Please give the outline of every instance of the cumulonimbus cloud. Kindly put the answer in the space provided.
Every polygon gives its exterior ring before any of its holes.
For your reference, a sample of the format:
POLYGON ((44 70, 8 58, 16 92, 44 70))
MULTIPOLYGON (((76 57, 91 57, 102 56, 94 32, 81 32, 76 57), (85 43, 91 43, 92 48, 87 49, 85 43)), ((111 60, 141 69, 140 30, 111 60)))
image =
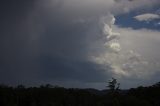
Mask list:
POLYGON ((121 46, 121 51, 120 51, 117 53, 109 52, 106 48, 106 51, 102 53, 98 56, 93 58, 97 63, 105 65, 110 65, 112 68, 111 73, 112 71, 113 76, 115 76, 119 78, 129 78, 146 79, 150 78, 157 73, 159 73, 160 70, 156 70, 160 68, 159 66, 160 64, 160 59, 158 54, 159 50, 156 45, 159 45, 158 41, 160 40, 160 37, 158 36, 160 33, 159 31, 150 30, 146 29, 140 29, 136 30, 129 28, 123 28, 116 26, 114 26, 116 31, 120 32, 121 34, 119 41, 119 43, 121 46))
MULTIPOLYGON (((143 8, 151 7, 160 3, 159 0, 36 0, 32 3, 33 0, 29 0, 19 3, 19 0, 14 0, 14 5, 10 3, 10 9, 7 2, 5 6, 3 4, 1 12, 4 13, 6 9, 8 13, 4 14, 1 24, 2 31, 0 33, 1 43, 0 47, 1 51, 0 69, 1 67, 0 78, 1 81, 9 83, 40 83, 41 81, 46 82, 50 81, 52 83, 61 81, 65 86, 69 81, 73 87, 73 81, 82 83, 81 88, 86 83, 95 84, 107 81, 108 76, 116 75, 117 76, 131 76, 128 78, 133 78, 134 75, 139 77, 141 76, 150 75, 147 73, 152 71, 138 71, 133 68, 139 64, 148 64, 144 58, 140 56, 138 51, 132 50, 135 42, 137 43, 135 35, 148 34, 149 32, 131 30, 126 28, 119 28, 114 25, 114 16, 109 21, 99 25, 99 18, 105 17, 110 18, 106 14, 110 13, 115 15, 121 14, 143 8), (120 52, 113 52, 104 46, 104 42, 120 52), (130 35, 135 39, 132 44, 123 44, 131 40, 130 35), (121 35, 119 40, 118 36, 113 36, 118 34, 114 32, 120 32, 121 35), (127 45, 125 53, 123 53, 124 47, 127 45), (90 57, 94 57, 94 61, 90 61, 90 57), (110 27, 110 22, 112 23, 112 27, 110 27), (122 50, 119 51, 120 45, 122 50), (109 28, 110 32, 107 32, 109 28), (112 43, 112 39, 114 39, 112 43)), ((147 50, 142 45, 149 45, 143 42, 139 44, 137 49, 144 50, 142 54, 147 50)), ((152 49, 154 44, 149 43, 152 49)), ((146 39, 150 42, 155 42, 152 40, 146 39)), ((154 46, 155 50, 157 50, 157 46, 154 46)), ((155 35, 154 32, 149 35, 155 35)), ((151 39, 156 38, 157 37, 151 37, 151 39)), ((152 55, 146 56, 151 57, 152 55)), ((152 54, 151 50, 149 50, 152 54)), ((137 66, 141 69, 141 67, 137 66)))

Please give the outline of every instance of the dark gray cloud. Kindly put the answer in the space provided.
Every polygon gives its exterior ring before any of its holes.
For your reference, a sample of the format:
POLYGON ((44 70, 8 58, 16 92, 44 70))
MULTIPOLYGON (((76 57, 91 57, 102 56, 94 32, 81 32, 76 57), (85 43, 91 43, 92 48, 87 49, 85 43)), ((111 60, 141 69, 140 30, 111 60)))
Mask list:
POLYGON ((1 20, 0 39, 0 48, 1 52, 0 59, 0 83, 5 83, 14 85, 22 83, 27 84, 40 84, 41 82, 46 83, 53 83, 57 81, 62 81, 65 86, 65 81, 68 82, 76 81, 86 83, 93 82, 91 83, 101 82, 105 82, 107 78, 106 71, 101 67, 93 62, 89 61, 88 54, 93 53, 99 52, 95 46, 92 42, 98 42, 98 38, 100 41, 100 36, 101 30, 97 27, 98 19, 94 18, 86 21, 83 23, 76 21, 77 17, 70 15, 60 8, 64 1, 57 2, 50 7, 48 7, 48 4, 42 4, 43 1, 38 2, 34 1, 23 1, 17 0, 12 2, 6 1, 1 4, 1 20))

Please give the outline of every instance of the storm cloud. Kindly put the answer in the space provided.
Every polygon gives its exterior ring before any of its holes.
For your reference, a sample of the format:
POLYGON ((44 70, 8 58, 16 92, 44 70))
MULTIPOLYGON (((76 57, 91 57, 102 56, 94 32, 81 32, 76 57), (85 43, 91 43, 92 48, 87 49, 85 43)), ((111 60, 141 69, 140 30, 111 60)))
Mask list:
MULTIPOLYGON (((0 83, 4 83, 13 85, 20 84, 32 85, 46 83, 57 84, 61 86, 74 87, 92 87, 101 88, 105 87, 104 83, 114 75, 112 71, 113 69, 112 65, 108 64, 100 64, 94 61, 93 62, 93 57, 99 57, 99 55, 107 51, 106 47, 104 45, 106 42, 106 36, 103 31, 104 25, 101 18, 109 14, 118 15, 127 13, 131 11, 136 11, 144 7, 150 8, 158 4, 158 0, 131 0, 81 0, 83 1, 75 0, 30 0, 24 1, 18 0, 10 1, 1 1, 0 6, 1 17, 0 20, 0 51, 1 49, 0 58, 0 83)), ((132 86, 137 85, 135 84, 131 85, 132 86)), ((120 29, 115 29, 118 31, 120 29)))

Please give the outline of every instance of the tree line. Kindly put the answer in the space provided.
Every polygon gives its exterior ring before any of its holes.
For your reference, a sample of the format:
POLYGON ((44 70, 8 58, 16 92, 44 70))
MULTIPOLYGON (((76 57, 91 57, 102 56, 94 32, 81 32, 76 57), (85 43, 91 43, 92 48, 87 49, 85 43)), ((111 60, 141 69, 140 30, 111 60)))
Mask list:
POLYGON ((160 106, 160 82, 155 84, 151 86, 145 87, 141 86, 136 88, 132 88, 128 90, 122 90, 118 87, 120 87, 120 83, 118 83, 116 79, 112 78, 113 79, 108 82, 107 88, 108 86, 108 90, 106 90, 101 93, 103 91, 100 91, 93 89, 87 89, 69 88, 59 87, 57 86, 53 86, 49 84, 40 86, 41 87, 30 87, 26 88, 26 87, 22 85, 18 85, 17 87, 12 87, 0 84, 0 106, 160 106))

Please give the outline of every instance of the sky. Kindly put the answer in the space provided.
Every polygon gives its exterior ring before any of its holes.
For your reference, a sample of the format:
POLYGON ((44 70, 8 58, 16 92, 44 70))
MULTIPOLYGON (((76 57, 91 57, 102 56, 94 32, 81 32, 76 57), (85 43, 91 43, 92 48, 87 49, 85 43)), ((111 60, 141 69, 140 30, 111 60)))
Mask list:
POLYGON ((117 79, 121 84, 121 89, 126 89, 141 86, 148 86, 160 81, 160 54, 159 56, 160 48, 160 0, 24 0, 1 0, 0 3, 0 76, 0 83, 3 84, 14 85, 23 84, 27 86, 35 86, 43 84, 48 84, 57 85, 65 87, 84 88, 106 89, 107 81, 113 77, 117 79))

